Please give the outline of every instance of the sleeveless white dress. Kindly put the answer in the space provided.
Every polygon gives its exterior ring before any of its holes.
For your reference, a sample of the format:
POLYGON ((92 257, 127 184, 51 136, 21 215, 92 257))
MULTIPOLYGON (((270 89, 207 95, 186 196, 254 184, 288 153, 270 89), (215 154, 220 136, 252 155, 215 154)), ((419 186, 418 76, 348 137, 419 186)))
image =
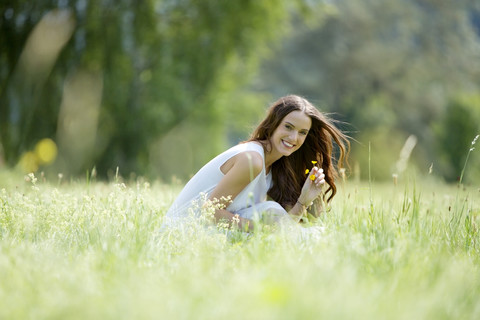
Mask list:
MULTIPOLYGON (((207 199, 224 175, 220 169, 225 162, 234 156, 242 152, 251 151, 259 153, 262 157, 265 163, 264 149, 258 142, 247 142, 235 146, 229 149, 217 156, 200 169, 185 186, 167 212, 166 216, 167 222, 177 222, 184 218, 188 217, 190 211, 199 216, 202 203, 202 199, 207 199)), ((264 163, 262 170, 233 200, 226 209, 226 210, 239 215, 244 218, 253 219, 262 217, 262 215, 268 214, 276 220, 288 215, 284 208, 278 203, 274 201, 266 201, 268 191, 272 184, 271 173, 267 174, 264 163)))

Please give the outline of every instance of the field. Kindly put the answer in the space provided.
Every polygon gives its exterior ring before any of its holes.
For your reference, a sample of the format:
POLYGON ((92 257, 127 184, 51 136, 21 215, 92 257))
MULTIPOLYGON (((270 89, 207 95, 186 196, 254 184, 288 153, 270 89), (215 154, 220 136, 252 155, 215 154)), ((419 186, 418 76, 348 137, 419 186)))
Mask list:
POLYGON ((181 186, 141 181, 129 182, 43 181, 42 177, 24 177, 0 171, 0 319, 480 319, 480 187, 448 185, 431 180, 399 179, 399 186, 392 183, 355 183, 348 181, 342 185, 329 210, 319 220, 297 228, 274 228, 266 226, 252 234, 193 224, 181 230, 160 231, 165 212, 181 186), (324 228, 322 233, 311 232, 319 226, 324 228))

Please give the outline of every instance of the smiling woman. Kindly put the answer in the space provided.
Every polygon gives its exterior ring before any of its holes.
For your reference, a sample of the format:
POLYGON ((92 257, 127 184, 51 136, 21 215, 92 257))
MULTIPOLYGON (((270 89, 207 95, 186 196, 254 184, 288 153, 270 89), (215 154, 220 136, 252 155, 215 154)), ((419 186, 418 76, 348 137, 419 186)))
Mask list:
MULTIPOLYGON (((337 168, 342 168, 348 153, 349 142, 346 136, 334 126, 333 121, 316 109, 312 104, 302 97, 291 95, 278 99, 269 109, 266 117, 254 131, 249 140, 231 148, 216 157, 199 170, 195 176, 188 182, 168 211, 166 217, 170 226, 172 222, 180 222, 188 215, 189 209, 194 209, 195 214, 199 214, 204 205, 200 202, 204 194, 206 202, 218 201, 214 215, 216 220, 226 220, 230 223, 236 223, 245 230, 254 230, 254 218, 262 218, 272 222, 284 217, 299 221, 313 202, 322 199, 321 195, 329 194, 327 201, 331 200, 336 192, 335 179, 337 175, 337 168), (333 158, 333 143, 338 146, 339 156, 337 162, 333 158), (305 173, 311 163, 315 163, 306 179, 305 173), (324 190, 325 182, 329 186, 324 190)), ((320 212, 320 205, 309 211, 316 217, 320 212)))

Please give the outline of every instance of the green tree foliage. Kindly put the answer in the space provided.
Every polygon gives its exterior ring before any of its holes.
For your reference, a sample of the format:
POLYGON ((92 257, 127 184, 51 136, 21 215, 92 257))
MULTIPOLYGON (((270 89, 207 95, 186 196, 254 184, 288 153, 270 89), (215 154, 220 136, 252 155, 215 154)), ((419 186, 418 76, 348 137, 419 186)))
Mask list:
MULTIPOLYGON (((438 130, 446 131, 439 136, 447 137, 449 132, 457 129, 462 141, 472 140, 472 130, 461 131, 462 121, 450 120, 449 104, 460 94, 472 94, 479 91, 480 75, 480 6, 477 1, 379 0, 339 0, 330 3, 327 16, 317 25, 298 23, 295 34, 279 48, 276 57, 264 64, 259 85, 266 84, 261 88, 279 95, 289 92, 297 92, 306 96, 328 111, 336 112, 352 125, 348 128, 359 142, 353 145, 353 160, 360 163, 363 177, 367 177, 369 141, 375 151, 371 156, 372 177, 386 178, 395 172, 395 162, 407 137, 413 134, 419 139, 412 155, 419 169, 426 174, 430 164, 434 162, 434 169, 443 168, 441 174, 451 180, 453 176, 449 171, 455 171, 459 176, 458 163, 468 151, 467 145, 463 150, 454 150, 446 146, 437 148, 445 142, 431 129, 441 123, 438 130), (454 152, 449 160, 438 166, 446 153, 454 152)), ((477 106, 473 104, 463 104, 464 111, 471 115, 477 106)))
MULTIPOLYGON (((436 134, 437 152, 440 158, 438 162, 446 178, 451 181, 458 180, 466 160, 467 152, 470 148, 479 147, 471 144, 476 135, 480 134, 480 94, 474 95, 465 95, 457 97, 449 103, 442 118, 434 129, 436 134)), ((480 158, 476 151, 470 160, 470 164, 465 177, 472 182, 474 177, 478 177, 480 170, 480 158)))
POLYGON ((0 129, 5 161, 13 167, 24 152, 33 148, 39 139, 49 137, 57 142, 60 154, 56 169, 79 173, 95 165, 100 173, 119 166, 123 172, 154 173, 167 177, 175 173, 186 176, 224 146, 226 122, 232 108, 244 107, 244 113, 236 113, 244 118, 259 112, 250 106, 246 107, 241 104, 259 100, 239 93, 234 103, 225 96, 242 85, 252 71, 258 58, 266 51, 269 43, 288 30, 289 12, 308 9, 303 2, 292 4, 284 0, 249 1, 179 0, 106 1, 81 0, 49 1, 18 1, 3 1, 0 7, 0 129))

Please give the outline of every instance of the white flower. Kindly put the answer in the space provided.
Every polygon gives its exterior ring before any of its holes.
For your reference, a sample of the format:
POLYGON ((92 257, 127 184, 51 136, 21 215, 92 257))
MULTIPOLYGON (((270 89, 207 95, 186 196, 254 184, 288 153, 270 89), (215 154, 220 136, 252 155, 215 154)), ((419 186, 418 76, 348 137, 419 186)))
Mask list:
POLYGON ((471 145, 473 146, 476 142, 479 137, 479 135, 476 135, 476 136, 472 142, 471 145))

